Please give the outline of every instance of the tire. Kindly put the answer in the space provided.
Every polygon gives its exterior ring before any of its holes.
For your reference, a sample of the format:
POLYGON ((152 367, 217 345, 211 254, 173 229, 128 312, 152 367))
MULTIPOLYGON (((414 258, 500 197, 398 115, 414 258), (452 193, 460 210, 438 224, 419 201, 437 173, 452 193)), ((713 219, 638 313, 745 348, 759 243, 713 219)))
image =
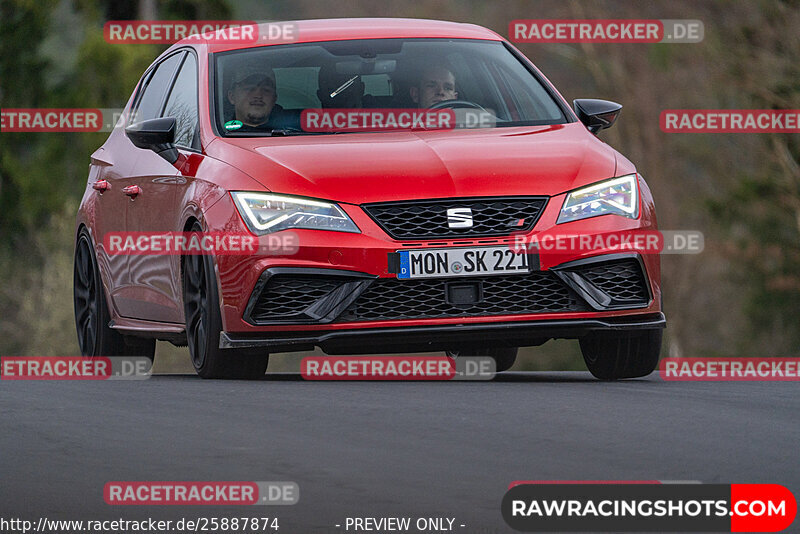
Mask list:
MULTIPOLYGON (((213 260, 210 255, 189 255, 183 257, 183 294, 187 340, 193 366, 200 377, 210 379, 256 379, 264 376, 268 365, 269 355, 257 349, 239 350, 219 348, 219 340, 222 324, 220 305, 213 260)), ((198 232, 203 230, 196 222, 191 231, 198 232)))
POLYGON ((579 340, 584 360, 590 372, 597 378, 605 380, 614 380, 624 378, 634 378, 646 376, 653 372, 658 365, 663 333, 662 329, 614 332, 610 331, 590 333, 579 340))
POLYGON ((73 291, 75 320, 80 350, 83 356, 144 356, 153 361, 155 353, 155 339, 150 339, 124 335, 108 326, 111 319, 103 286, 99 271, 92 241, 88 231, 84 228, 80 232, 76 246, 74 260, 73 291))
POLYGON ((496 365, 496 372, 502 372, 506 371, 512 367, 516 360, 518 352, 518 347, 503 347, 501 348, 473 349, 466 351, 449 351, 448 354, 452 357, 484 357, 488 356, 494 358, 496 365))

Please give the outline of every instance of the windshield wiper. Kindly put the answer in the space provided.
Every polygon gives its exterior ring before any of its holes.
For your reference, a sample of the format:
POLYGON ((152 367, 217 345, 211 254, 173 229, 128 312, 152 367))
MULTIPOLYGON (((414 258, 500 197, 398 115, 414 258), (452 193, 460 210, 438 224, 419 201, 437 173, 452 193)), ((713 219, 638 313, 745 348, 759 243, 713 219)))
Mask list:
POLYGON ((270 136, 285 136, 302 134, 309 133, 302 130, 294 128, 288 127, 290 128, 276 128, 271 130, 267 132, 270 136))
POLYGON ((330 94, 330 98, 333 98, 343 91, 350 87, 355 81, 359 76, 360 75, 356 75, 351 78, 330 94))

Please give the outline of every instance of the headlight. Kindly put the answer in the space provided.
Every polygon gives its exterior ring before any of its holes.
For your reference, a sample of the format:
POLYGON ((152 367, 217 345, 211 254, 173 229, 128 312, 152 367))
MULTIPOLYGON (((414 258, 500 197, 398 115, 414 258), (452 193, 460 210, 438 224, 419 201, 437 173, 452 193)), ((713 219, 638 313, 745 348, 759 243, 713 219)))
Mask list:
POLYGON ((335 204, 326 202, 273 194, 248 192, 231 192, 238 210, 252 232, 259 235, 287 229, 312 229, 359 233, 361 232, 344 211, 335 204))
POLYGON ((632 174, 597 183, 571 192, 567 195, 556 223, 558 224, 606 214, 615 214, 630 218, 638 218, 638 197, 637 174, 632 174))

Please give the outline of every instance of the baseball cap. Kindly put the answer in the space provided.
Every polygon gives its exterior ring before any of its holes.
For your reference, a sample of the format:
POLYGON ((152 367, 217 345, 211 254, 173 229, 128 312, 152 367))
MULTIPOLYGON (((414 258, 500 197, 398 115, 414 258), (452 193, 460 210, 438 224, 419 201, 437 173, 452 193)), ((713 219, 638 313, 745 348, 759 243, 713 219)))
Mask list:
POLYGON ((251 79, 254 84, 262 82, 264 79, 268 79, 273 87, 275 87, 275 76, 272 69, 264 65, 264 63, 250 60, 234 66, 232 81, 232 85, 238 84, 251 79))

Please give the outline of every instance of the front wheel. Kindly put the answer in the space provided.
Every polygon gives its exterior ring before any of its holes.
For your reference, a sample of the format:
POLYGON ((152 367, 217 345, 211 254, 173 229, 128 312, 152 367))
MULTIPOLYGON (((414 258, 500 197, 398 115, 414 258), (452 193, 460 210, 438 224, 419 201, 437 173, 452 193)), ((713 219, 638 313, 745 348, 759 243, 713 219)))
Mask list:
POLYGON ((605 380, 614 380, 624 378, 634 378, 648 375, 654 371, 658 364, 662 340, 663 331, 659 329, 651 330, 637 330, 617 332, 611 331, 602 331, 590 333, 579 340, 584 360, 590 372, 597 378, 605 380))
MULTIPOLYGON (((193 366, 200 377, 207 378, 254 379, 264 376, 267 368, 269 355, 257 349, 236 350, 219 348, 219 340, 222 327, 219 299, 212 257, 208 255, 191 255, 183 257, 183 293, 187 340, 193 366)), ((203 231, 198 223, 191 230, 198 232, 203 231)))

